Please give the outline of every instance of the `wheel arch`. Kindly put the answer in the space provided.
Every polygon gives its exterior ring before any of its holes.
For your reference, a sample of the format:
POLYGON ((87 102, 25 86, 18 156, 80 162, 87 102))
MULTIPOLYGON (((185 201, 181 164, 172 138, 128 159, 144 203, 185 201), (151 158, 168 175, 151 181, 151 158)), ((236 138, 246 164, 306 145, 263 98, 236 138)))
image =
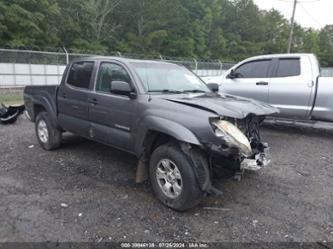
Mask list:
POLYGON ((201 190, 209 192, 211 188, 211 177, 209 163, 209 159, 206 155, 201 144, 197 139, 193 140, 193 137, 184 137, 182 136, 178 137, 174 136, 172 132, 168 133, 163 130, 152 129, 148 129, 145 134, 144 138, 141 145, 142 151, 139 158, 140 158, 137 169, 136 180, 138 183, 147 180, 148 174, 148 166, 151 154, 153 153, 154 149, 163 144, 170 143, 174 143, 179 145, 179 149, 183 151, 191 162, 196 177, 199 183, 201 190))
POLYGON ((35 121, 39 113, 45 111, 43 112, 47 112, 47 109, 42 105, 38 103, 37 105, 37 103, 33 105, 33 114, 34 115, 30 116, 32 121, 35 121))
POLYGON ((137 136, 135 144, 135 152, 138 157, 142 156, 146 152, 146 148, 148 148, 157 141, 155 139, 165 139, 174 140, 180 142, 191 144, 201 147, 202 145, 194 133, 184 126, 174 121, 159 117, 149 116, 145 118, 145 120, 141 122, 137 129, 138 136, 137 136))
POLYGON ((47 112, 50 118, 50 120, 53 126, 59 129, 61 129, 61 128, 58 123, 57 119, 57 115, 56 108, 53 103, 52 105, 46 98, 41 97, 41 98, 33 100, 32 113, 29 113, 31 120, 31 121, 35 122, 36 118, 39 113, 44 111, 47 112))

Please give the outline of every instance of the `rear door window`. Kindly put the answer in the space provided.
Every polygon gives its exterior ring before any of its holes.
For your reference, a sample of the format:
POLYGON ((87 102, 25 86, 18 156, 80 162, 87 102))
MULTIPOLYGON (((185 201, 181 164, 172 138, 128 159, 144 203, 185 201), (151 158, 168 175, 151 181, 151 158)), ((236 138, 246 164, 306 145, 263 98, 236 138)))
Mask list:
POLYGON ((238 74, 238 78, 267 78, 268 76, 268 72, 271 60, 269 59, 267 60, 259 60, 248 62, 242 65, 235 70, 235 73, 238 74))
POLYGON ((282 77, 299 76, 301 72, 300 65, 300 59, 298 58, 281 58, 283 59, 279 59, 278 66, 275 77, 282 77))
POLYGON ((94 65, 94 62, 75 62, 77 63, 73 63, 70 69, 67 81, 68 84, 72 86, 84 89, 89 89, 91 79, 94 65))

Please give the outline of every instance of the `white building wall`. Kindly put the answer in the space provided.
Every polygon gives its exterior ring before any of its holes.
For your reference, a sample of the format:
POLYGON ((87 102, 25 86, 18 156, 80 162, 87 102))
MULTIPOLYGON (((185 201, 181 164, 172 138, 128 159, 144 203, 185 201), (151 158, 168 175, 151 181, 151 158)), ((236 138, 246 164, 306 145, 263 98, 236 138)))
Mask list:
POLYGON ((50 85, 59 84, 61 80, 63 72, 64 72, 66 65, 54 65, 32 64, 5 63, 0 63, 0 88, 13 87, 20 87, 28 85, 50 85))

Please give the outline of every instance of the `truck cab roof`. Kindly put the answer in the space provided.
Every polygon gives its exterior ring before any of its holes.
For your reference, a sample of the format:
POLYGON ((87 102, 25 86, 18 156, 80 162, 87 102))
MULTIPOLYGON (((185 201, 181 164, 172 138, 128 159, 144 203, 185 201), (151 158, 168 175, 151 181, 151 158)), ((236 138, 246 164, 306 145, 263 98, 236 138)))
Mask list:
POLYGON ((153 63, 157 63, 162 64, 160 63, 167 64, 173 64, 162 60, 152 60, 136 59, 123 57, 117 56, 85 56, 87 57, 83 57, 75 58, 76 59, 72 60, 72 64, 73 62, 84 61, 92 61, 111 60, 115 60, 124 63, 124 64, 136 62, 144 62, 153 63))
POLYGON ((282 57, 285 58, 304 57, 313 57, 316 55, 309 53, 289 53, 291 54, 286 53, 284 54, 270 54, 257 56, 251 57, 245 60, 262 59, 280 58, 282 57))

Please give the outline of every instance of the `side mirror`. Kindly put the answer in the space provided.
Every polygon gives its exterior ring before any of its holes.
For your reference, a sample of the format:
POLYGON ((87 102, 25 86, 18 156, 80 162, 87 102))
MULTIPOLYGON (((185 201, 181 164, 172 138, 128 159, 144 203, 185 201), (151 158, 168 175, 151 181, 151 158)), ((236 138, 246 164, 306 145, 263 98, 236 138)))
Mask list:
POLYGON ((115 94, 119 94, 129 96, 131 98, 135 98, 136 94, 133 92, 129 83, 124 81, 112 81, 110 84, 110 92, 115 94))
POLYGON ((228 75, 225 77, 229 79, 234 79, 238 77, 238 76, 237 72, 236 74, 233 68, 228 75))
POLYGON ((216 83, 208 83, 207 85, 209 89, 213 92, 218 92, 219 90, 219 85, 216 83))

